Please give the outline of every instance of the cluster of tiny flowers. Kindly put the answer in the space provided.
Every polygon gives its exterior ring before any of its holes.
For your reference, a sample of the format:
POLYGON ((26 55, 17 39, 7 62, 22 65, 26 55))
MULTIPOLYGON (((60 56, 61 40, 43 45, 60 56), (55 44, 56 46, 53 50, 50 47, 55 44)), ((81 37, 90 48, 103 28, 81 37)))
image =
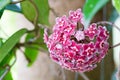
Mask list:
POLYGON ((83 30, 77 29, 77 23, 83 24, 83 15, 81 11, 81 9, 79 9, 75 11, 70 11, 68 17, 64 16, 60 17, 56 19, 56 23, 53 28, 53 33, 49 36, 47 32, 47 29, 45 29, 44 34, 44 42, 46 43, 50 53, 50 57, 53 58, 51 59, 60 65, 64 68, 68 69, 69 70, 81 72, 89 71, 95 68, 96 67, 96 63, 100 62, 105 56, 108 50, 109 46, 108 41, 107 41, 109 37, 109 33, 105 27, 103 26, 98 25, 94 23, 90 25, 87 29, 83 30))

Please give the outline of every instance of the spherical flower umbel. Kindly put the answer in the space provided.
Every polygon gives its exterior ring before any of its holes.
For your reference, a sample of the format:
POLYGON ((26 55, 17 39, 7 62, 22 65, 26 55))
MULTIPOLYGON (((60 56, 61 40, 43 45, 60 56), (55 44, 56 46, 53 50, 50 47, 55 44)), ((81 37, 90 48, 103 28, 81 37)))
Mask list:
POLYGON ((106 27, 99 25, 98 25, 95 23, 91 24, 87 29, 80 29, 84 27, 85 26, 79 27, 78 23, 83 25, 83 14, 81 11, 81 9, 79 9, 75 11, 70 11, 69 16, 63 16, 56 19, 56 23, 53 28, 53 33, 49 36, 46 29, 45 28, 44 38, 44 42, 46 43, 49 50, 51 59, 60 65, 64 68, 68 69, 69 70, 82 72, 89 71, 93 69, 97 66, 96 63, 100 62, 105 56, 108 50, 109 46, 108 40, 109 36, 109 32, 107 31, 106 27))

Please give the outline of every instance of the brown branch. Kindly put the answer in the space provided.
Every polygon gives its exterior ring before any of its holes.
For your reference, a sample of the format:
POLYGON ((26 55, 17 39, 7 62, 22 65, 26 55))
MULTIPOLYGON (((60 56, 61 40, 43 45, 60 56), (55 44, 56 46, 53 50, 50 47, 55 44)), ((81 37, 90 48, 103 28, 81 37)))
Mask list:
POLYGON ((9 4, 15 4, 20 3, 26 0, 17 0, 19 1, 14 1, 9 4))

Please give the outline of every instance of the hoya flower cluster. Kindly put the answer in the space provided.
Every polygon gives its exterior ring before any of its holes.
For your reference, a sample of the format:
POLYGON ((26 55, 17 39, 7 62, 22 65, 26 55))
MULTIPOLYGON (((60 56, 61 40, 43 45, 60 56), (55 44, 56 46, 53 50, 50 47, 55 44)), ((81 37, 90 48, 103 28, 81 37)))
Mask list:
POLYGON ((83 15, 81 11, 81 9, 79 9, 75 11, 70 11, 68 17, 64 16, 60 17, 56 19, 56 23, 53 28, 53 32, 49 37, 45 28, 44 39, 45 43, 46 43, 50 53, 50 57, 53 58, 51 59, 60 65, 64 68, 68 69, 69 70, 82 72, 89 71, 95 68, 96 67, 96 63, 100 62, 105 56, 108 50, 109 46, 108 42, 107 41, 109 37, 109 33, 105 27, 98 25, 94 23, 90 25, 87 29, 84 29, 83 22, 83 15), (83 27, 79 27, 78 23, 79 24, 83 25, 81 26, 83 27))

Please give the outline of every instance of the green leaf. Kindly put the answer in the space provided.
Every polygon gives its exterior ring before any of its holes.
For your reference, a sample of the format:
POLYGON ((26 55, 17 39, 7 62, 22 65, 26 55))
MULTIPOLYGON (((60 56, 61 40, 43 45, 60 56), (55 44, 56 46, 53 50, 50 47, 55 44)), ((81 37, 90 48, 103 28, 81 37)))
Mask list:
POLYGON ((2 61, 14 47, 19 41, 20 39, 27 31, 26 29, 22 29, 20 30, 15 33, 9 38, 8 37, 8 41, 7 39, 6 41, 0 48, 0 64, 2 61))
POLYGON ((21 14, 21 9, 15 4, 9 4, 11 5, 7 5, 5 8, 5 9, 17 12, 20 12, 21 14))
POLYGON ((120 14, 120 0, 112 0, 112 3, 114 7, 115 7, 119 14, 120 14))
MULTIPOLYGON (((49 7, 48 0, 33 0, 33 1, 37 7, 38 9, 39 15, 38 19, 38 23, 49 25, 49 10, 50 8, 49 7)), ((26 17, 27 18, 31 21, 33 22, 36 15, 36 13, 35 9, 33 5, 30 1, 27 0, 21 3, 22 13, 23 11, 23 13, 26 17)))
POLYGON ((11 1, 12 0, 0 0, 0 19, 2 15, 5 8, 11 1))
MULTIPOLYGON (((39 52, 39 49, 47 50, 46 44, 44 44, 43 36, 44 30, 45 29, 40 29, 40 37, 36 40, 33 42, 36 44, 32 44, 30 45, 29 43, 29 46, 25 48, 25 55, 29 62, 28 66, 31 66, 34 62, 36 59, 39 52)), ((26 38, 26 42, 28 42, 32 41, 32 40, 35 36, 35 34, 31 33, 32 34, 28 34, 26 38)))
POLYGON ((0 11, 12 1, 10 0, 0 0, 0 11))
MULTIPOLYGON (((13 57, 15 53, 15 50, 10 51, 9 53, 3 60, 0 64, 0 76, 1 76, 5 73, 6 69, 5 66, 7 65, 11 65, 10 62, 13 57)), ((3 80, 13 80, 12 76, 10 71, 5 75, 3 80)))
POLYGON ((30 3, 31 2, 27 0, 21 3, 21 5, 22 11, 26 18, 30 20, 30 21, 34 21, 35 15, 36 14, 35 11, 34 6, 30 3))
POLYGON ((90 22, 93 17, 97 12, 98 10, 99 12, 100 8, 101 8, 110 0, 93 0, 95 1, 91 0, 86 0, 85 5, 84 3, 83 11, 85 18, 85 26, 88 26, 90 22))
MULTIPOLYGON (((13 57, 15 52, 15 50, 11 50, 13 51, 10 51, 8 55, 4 58, 0 64, 0 76, 1 76, 5 73, 6 69, 5 68, 4 69, 5 65, 10 65, 10 61, 13 57), (4 66, 4 67, 3 68, 3 66, 4 66)), ((5 76, 3 80, 13 80, 11 73, 12 72, 8 72, 5 76)), ((3 44, 2 38, 1 37, 0 40, 0 48, 3 44)))
POLYGON ((11 72, 8 72, 4 78, 3 80, 13 80, 11 72))
MULTIPOLYGON (((25 55, 29 62, 28 66, 31 66, 33 64, 37 57, 39 50, 35 48, 39 48, 39 45, 33 44, 31 45, 30 43, 29 46, 25 48, 25 55)), ((32 39, 36 36, 32 33, 31 33, 29 34, 28 34, 26 38, 26 42, 30 42, 31 40, 32 39)))
POLYGON ((5 69, 1 67, 0 68, 0 75, 1 77, 3 73, 4 75, 4 73, 6 69, 5 69))
POLYGON ((0 11, 0 19, 3 13, 4 9, 3 9, 1 10, 0 11))
POLYGON ((10 65, 10 62, 12 58, 13 58, 15 53, 15 49, 14 49, 10 51, 7 55, 2 61, 0 64, 0 67, 2 67, 6 65, 10 65))
POLYGON ((33 64, 37 57, 39 50, 38 50, 34 48, 39 48, 39 46, 37 45, 33 45, 29 47, 26 47, 25 50, 25 55, 28 60, 29 61, 28 66, 31 66, 33 64))
POLYGON ((4 68, 0 67, 0 78, 1 76, 3 77, 3 79, 1 80, 13 80, 11 72, 9 72, 4 76, 2 76, 3 74, 5 73, 6 69, 7 68, 4 68))
POLYGON ((3 43, 2 38, 0 38, 0 47, 1 47, 3 43))

